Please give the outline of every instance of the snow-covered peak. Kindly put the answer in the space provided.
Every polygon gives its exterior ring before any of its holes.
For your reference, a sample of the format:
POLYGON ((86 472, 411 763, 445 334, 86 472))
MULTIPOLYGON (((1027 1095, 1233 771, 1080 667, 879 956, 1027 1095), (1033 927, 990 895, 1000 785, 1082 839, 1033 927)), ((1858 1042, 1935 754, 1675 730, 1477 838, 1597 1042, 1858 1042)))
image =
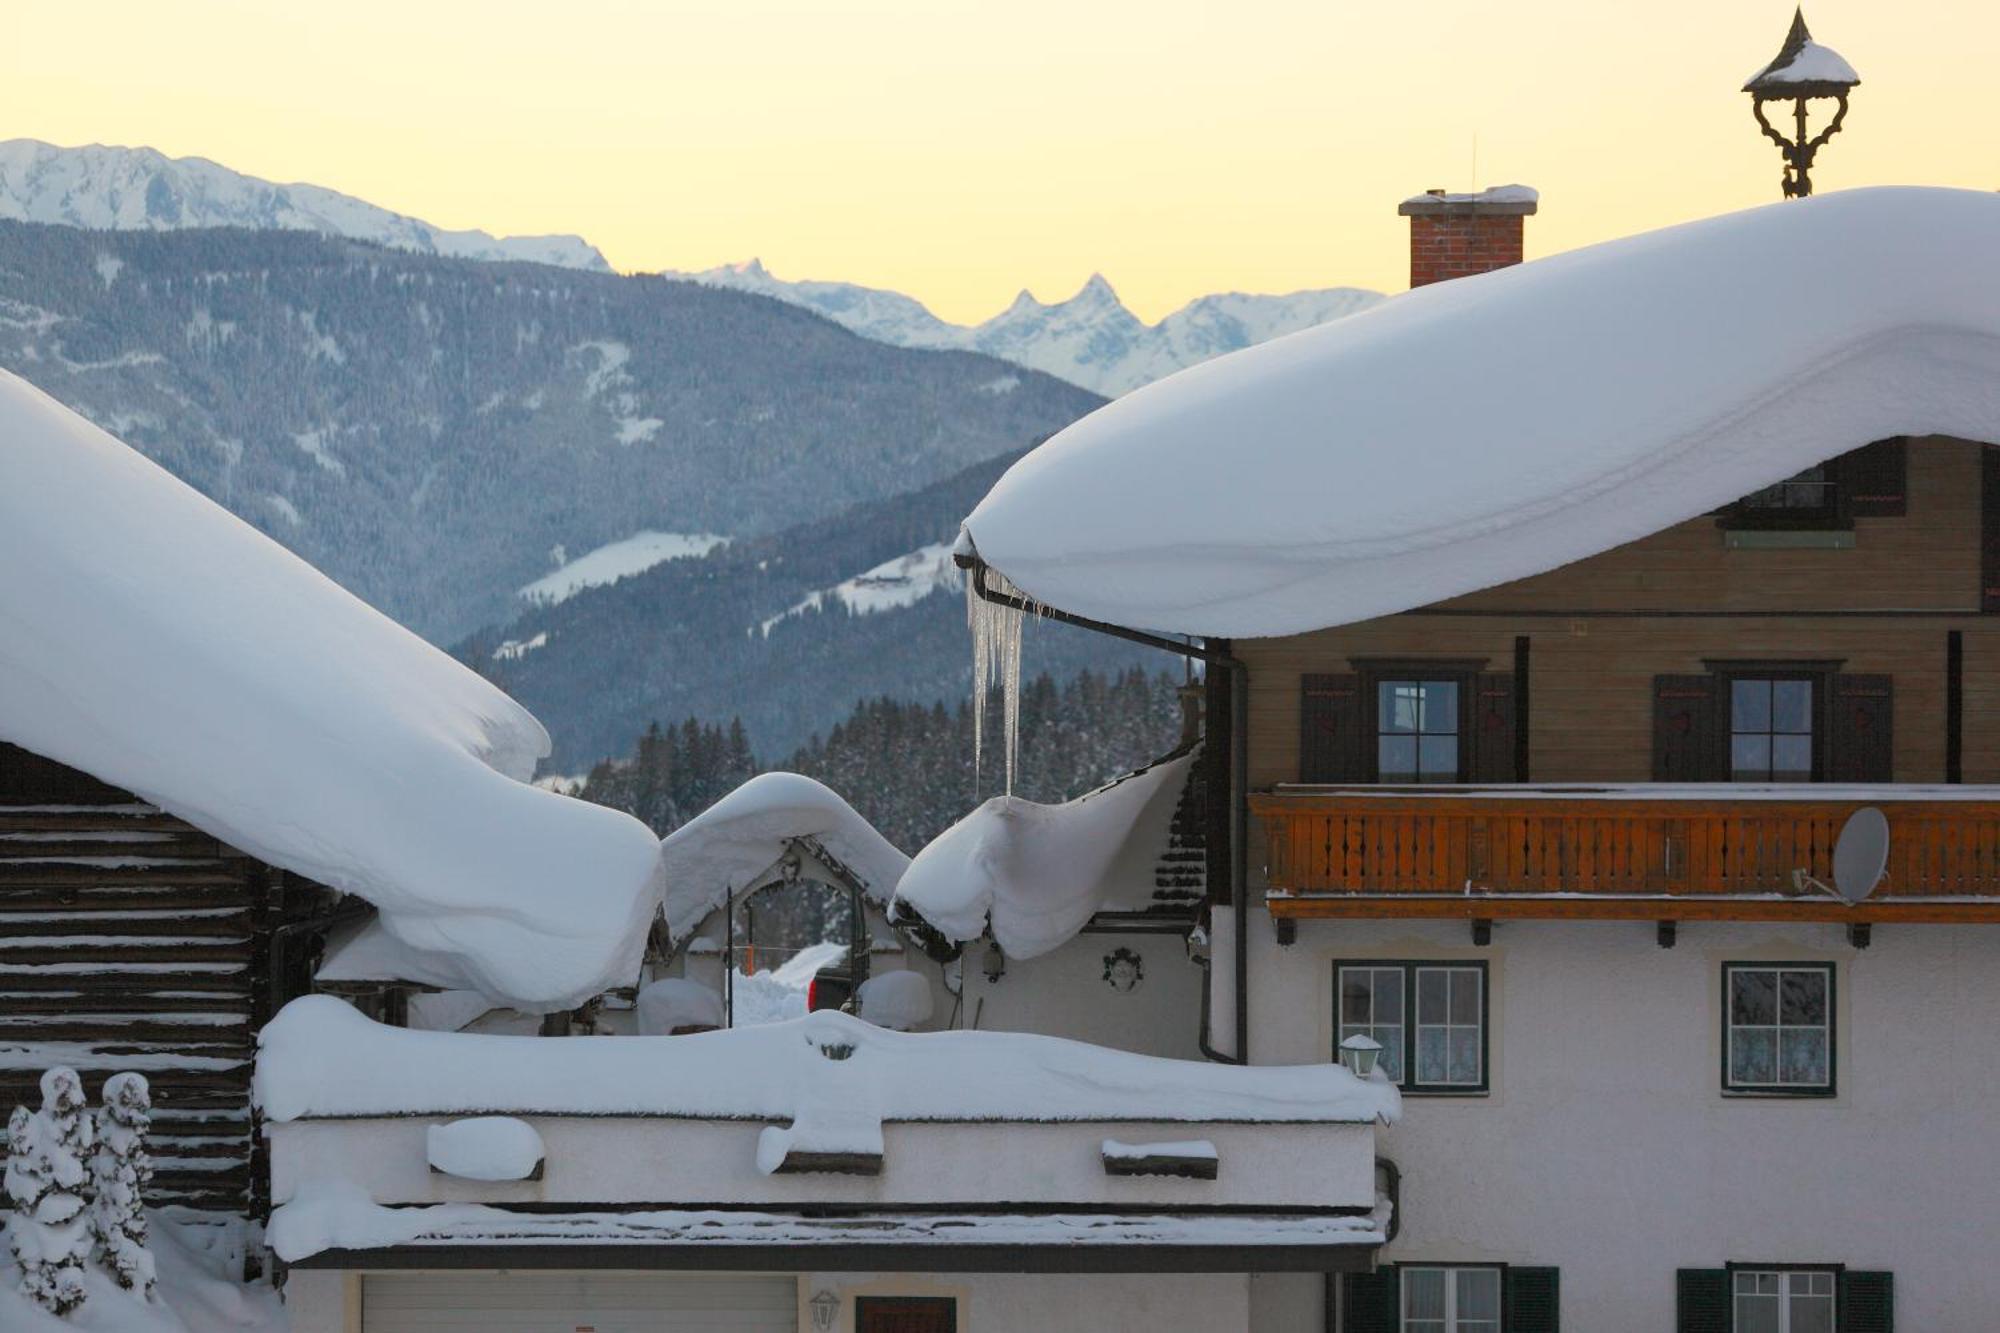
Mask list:
POLYGON ((595 248, 574 235, 498 237, 479 230, 448 230, 313 184, 277 184, 242 174, 201 157, 171 158, 151 148, 97 145, 61 147, 30 139, 0 141, 0 218, 101 229, 158 230, 204 227, 304 230, 368 241, 396 248, 461 258, 525 261, 608 273, 609 265, 595 248))
POLYGON ((764 295, 812 309, 862 335, 899 346, 981 351, 1113 396, 1213 356, 1348 314, 1382 299, 1379 293, 1352 288, 1301 291, 1285 295, 1221 294, 1201 297, 1150 327, 1129 310, 1102 273, 1094 273, 1070 299, 1046 304, 1025 288, 1000 312, 977 326, 945 322, 918 301, 903 294, 846 283, 781 280, 755 259, 696 273, 665 275, 764 295))
POLYGON ((1040 603, 1098 620, 1168 632, 1234 637, 1284 635, 1386 615, 1552 569, 1661 530, 1878 438, 1937 434, 2000 443, 2000 271, 1991 250, 2000 229, 2000 195, 1944 189, 1874 189, 1828 194, 1652 232, 1410 292, 1363 314, 1194 367, 1093 412, 1014 464, 965 522, 979 555, 1040 603))

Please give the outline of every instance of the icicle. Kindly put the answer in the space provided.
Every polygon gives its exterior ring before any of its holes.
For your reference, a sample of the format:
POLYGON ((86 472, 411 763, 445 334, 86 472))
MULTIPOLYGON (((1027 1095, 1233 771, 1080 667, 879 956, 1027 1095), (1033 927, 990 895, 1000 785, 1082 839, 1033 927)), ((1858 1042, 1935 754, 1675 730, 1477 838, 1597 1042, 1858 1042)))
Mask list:
MULTIPOLYGON (((968 626, 973 640, 973 703, 975 774, 983 763, 985 710, 991 691, 997 685, 1002 694, 1005 793, 1012 795, 1018 745, 1020 706, 1021 650, 1026 611, 982 598, 978 584, 980 566, 967 571, 966 585, 968 626)), ((1030 600, 1003 575, 988 569, 989 591, 1024 603, 1030 600)))

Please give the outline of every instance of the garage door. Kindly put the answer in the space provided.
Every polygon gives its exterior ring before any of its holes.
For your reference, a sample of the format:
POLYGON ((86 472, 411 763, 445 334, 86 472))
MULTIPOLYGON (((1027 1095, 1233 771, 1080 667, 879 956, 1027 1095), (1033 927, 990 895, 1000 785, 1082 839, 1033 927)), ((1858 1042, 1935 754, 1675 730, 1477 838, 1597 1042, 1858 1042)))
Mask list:
POLYGON ((645 1274, 470 1273, 370 1275, 363 1281, 363 1333, 633 1333, 797 1333, 796 1282, 790 1277, 709 1278, 645 1274))

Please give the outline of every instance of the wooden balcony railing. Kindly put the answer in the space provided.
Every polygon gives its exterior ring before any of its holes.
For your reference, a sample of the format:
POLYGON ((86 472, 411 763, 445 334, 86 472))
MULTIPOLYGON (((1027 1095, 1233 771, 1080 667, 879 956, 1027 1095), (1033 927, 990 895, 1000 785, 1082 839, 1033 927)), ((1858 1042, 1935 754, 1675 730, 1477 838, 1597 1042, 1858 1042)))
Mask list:
POLYGON ((1967 921, 2000 921, 2000 799, 1964 799, 1938 788, 1909 788, 1907 797, 1832 788, 1635 788, 1508 787, 1427 791, 1409 788, 1289 788, 1251 797, 1251 809, 1264 830, 1271 911, 1283 916, 1398 915, 1502 916, 1967 921), (1808 881, 1831 882, 1833 847, 1847 817, 1868 804, 1883 810, 1892 833, 1887 872, 1874 894, 1853 908, 1808 881))

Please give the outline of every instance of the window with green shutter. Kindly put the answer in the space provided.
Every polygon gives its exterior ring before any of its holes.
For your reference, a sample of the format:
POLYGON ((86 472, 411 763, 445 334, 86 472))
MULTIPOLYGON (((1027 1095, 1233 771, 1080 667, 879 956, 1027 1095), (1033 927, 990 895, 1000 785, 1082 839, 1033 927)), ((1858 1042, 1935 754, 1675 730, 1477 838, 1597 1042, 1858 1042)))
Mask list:
POLYGON ((1478 1264, 1409 1263, 1383 1267, 1374 1273, 1345 1275, 1340 1291, 1340 1333, 1560 1333, 1559 1270, 1555 1268, 1478 1264))

